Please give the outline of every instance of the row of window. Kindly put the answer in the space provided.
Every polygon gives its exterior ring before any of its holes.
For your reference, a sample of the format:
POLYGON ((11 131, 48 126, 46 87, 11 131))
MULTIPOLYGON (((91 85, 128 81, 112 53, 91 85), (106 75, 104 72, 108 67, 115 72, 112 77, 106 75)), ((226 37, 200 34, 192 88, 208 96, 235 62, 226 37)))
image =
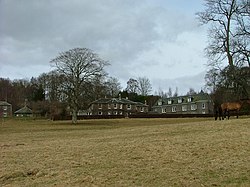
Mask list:
MULTIPOLYGON (((198 110, 197 109, 197 105, 196 104, 192 104, 190 108, 191 110, 192 111, 198 110)), ((183 112, 188 111, 188 105, 182 105, 182 110, 183 112)), ((177 110, 177 106, 172 106, 171 110, 172 112, 176 112, 177 110)), ((167 112, 167 108, 163 108, 162 111, 162 113, 166 113, 167 112)), ((202 105, 202 109, 206 109, 206 105, 204 102, 202 105)))
POLYGON ((7 106, 2 106, 2 108, 5 112, 8 108, 7 106))
MULTIPOLYGON (((184 102, 185 101, 184 98, 178 98, 177 103, 179 104, 184 102)), ((170 99, 167 101, 168 106, 169 105, 170 105, 174 103, 174 100, 170 99)), ((193 102, 193 97, 189 97, 188 99, 187 97, 187 102, 190 102, 188 103, 193 102)), ((158 105, 162 105, 162 101, 160 101, 159 100, 158 105)))
MULTIPOLYGON (((112 105, 113 105, 114 110, 115 109, 119 109, 117 108, 122 109, 123 109, 123 104, 115 104, 108 104, 108 109, 111 109, 112 107, 112 105)), ((102 109, 103 105, 102 104, 98 104, 98 108, 101 109, 102 109)), ((127 104, 127 109, 131 109, 131 104, 127 104)))
MULTIPOLYGON (((119 115, 117 114, 122 115, 123 115, 123 112, 121 110, 118 114, 118 111, 114 111, 113 114, 114 115, 119 115)), ((103 115, 103 113, 104 112, 100 111, 99 110, 98 115, 103 115)), ((108 115, 112 115, 112 112, 108 112, 108 115)))
POLYGON ((7 112, 3 112, 2 115, 3 117, 7 117, 8 116, 7 112))
MULTIPOLYGON (((115 115, 119 115, 117 114, 122 115, 123 115, 123 111, 108 111, 108 115, 113 115, 111 114, 115 115)), ((143 112, 145 111, 144 107, 140 107, 139 106, 138 111, 143 112)), ((103 111, 99 111, 98 114, 98 115, 102 115, 103 113, 103 111)))

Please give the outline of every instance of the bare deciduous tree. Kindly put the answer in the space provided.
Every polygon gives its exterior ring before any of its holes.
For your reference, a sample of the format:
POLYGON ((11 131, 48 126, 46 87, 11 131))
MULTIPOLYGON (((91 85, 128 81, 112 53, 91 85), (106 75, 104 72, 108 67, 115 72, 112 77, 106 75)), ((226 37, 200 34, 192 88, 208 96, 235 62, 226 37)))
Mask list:
POLYGON ((145 96, 149 95, 152 90, 152 87, 149 79, 145 77, 139 77, 138 80, 138 86, 139 94, 145 96))
POLYGON ((177 97, 178 95, 178 88, 177 86, 173 95, 173 97, 177 97))
POLYGON ((219 85, 219 80, 220 70, 216 69, 217 68, 213 68, 209 70, 208 70, 205 76, 206 86, 206 87, 211 93, 215 93, 216 90, 218 85, 219 85))
POLYGON ((172 97, 173 93, 172 95, 172 88, 170 86, 167 94, 168 94, 168 97, 172 97))
POLYGON ((237 14, 239 6, 236 0, 204 0, 205 2, 204 6, 206 7, 205 11, 197 13, 199 19, 202 24, 211 24, 209 32, 210 41, 209 45, 206 50, 208 56, 213 59, 213 62, 222 61, 227 57, 228 63, 232 67, 234 64, 233 60, 234 50, 233 46, 234 40, 233 42, 234 37, 237 17, 237 14))
POLYGON ((126 91, 129 93, 138 93, 138 81, 136 79, 130 78, 127 83, 127 86, 126 91))
POLYGON ((206 49, 206 53, 209 58, 212 65, 214 66, 215 62, 221 64, 226 58, 228 63, 231 68, 235 66, 240 66, 248 64, 250 67, 250 62, 249 58, 250 50, 249 48, 250 44, 250 39, 249 35, 250 27, 250 13, 249 15, 250 7, 250 0, 204 0, 206 9, 202 12, 198 12, 197 15, 199 19, 202 24, 210 24, 209 35, 209 44, 206 49))
POLYGON ((190 95, 189 96, 197 94, 193 88, 190 88, 186 95, 190 95))
POLYGON ((107 81, 105 83, 106 88, 107 92, 107 94, 111 96, 112 97, 116 97, 118 95, 122 88, 120 83, 118 79, 113 77, 109 77, 107 81))
POLYGON ((100 58, 97 54, 93 53, 90 49, 84 48, 75 48, 68 51, 60 53, 59 56, 52 60, 51 59, 51 63, 56 69, 59 74, 63 75, 64 79, 63 86, 63 92, 67 95, 68 99, 68 103, 71 109, 72 115, 72 122, 75 123, 77 122, 77 112, 78 112, 81 95, 81 89, 86 82, 90 82, 94 77, 104 75, 104 67, 109 64, 100 58))
POLYGON ((250 66, 250 37, 249 33, 250 29, 250 0, 204 0, 205 4, 205 10, 197 13, 198 18, 202 24, 209 24, 209 44, 205 50, 209 60, 209 66, 211 66, 211 70, 207 72, 206 79, 209 85, 213 87, 212 91, 215 92, 218 86, 229 87, 226 85, 221 85, 223 83, 226 84, 233 85, 234 93, 239 92, 239 87, 244 88, 245 91, 245 87, 246 82, 242 82, 238 72, 241 67, 250 66), (214 79, 224 80, 219 77, 227 77, 226 81, 219 81, 214 79), (223 63, 226 61, 227 61, 229 67, 224 67, 223 63), (220 71, 215 72, 215 69, 220 71), (214 85, 216 84, 221 84, 219 85, 214 85))

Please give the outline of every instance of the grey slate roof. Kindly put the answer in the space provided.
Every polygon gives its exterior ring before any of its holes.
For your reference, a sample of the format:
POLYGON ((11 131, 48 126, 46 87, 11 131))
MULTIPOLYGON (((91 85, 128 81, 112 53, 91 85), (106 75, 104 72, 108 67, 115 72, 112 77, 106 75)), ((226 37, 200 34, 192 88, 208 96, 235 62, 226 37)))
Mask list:
POLYGON ((0 106, 11 106, 11 104, 5 101, 0 101, 0 106))
MULTIPOLYGON (((169 100, 173 101, 172 102, 171 104, 178 104, 178 99, 182 99, 182 103, 186 103, 188 102, 188 98, 192 98, 192 101, 190 102, 197 102, 207 100, 211 100, 211 98, 209 94, 202 92, 200 92, 200 93, 192 95, 181 96, 173 97, 166 97, 159 99, 162 101, 162 105, 167 105, 169 100)), ((156 104, 154 105, 157 105, 157 101, 156 104)))
POLYGON ((26 106, 24 106, 24 107, 20 109, 13 113, 16 114, 32 114, 32 110, 26 106))
POLYGON ((114 103, 119 104, 131 104, 139 106, 148 106, 140 102, 134 102, 127 99, 121 98, 101 98, 103 99, 99 99, 91 103, 92 104, 110 104, 114 103))

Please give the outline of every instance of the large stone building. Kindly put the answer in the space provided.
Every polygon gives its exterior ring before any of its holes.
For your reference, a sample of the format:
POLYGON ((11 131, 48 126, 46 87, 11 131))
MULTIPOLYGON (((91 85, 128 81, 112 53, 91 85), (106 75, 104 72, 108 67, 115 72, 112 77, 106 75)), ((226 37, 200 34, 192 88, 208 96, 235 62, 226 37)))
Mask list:
POLYGON ((166 114, 213 114, 213 103, 211 97, 210 99, 210 95, 201 91, 200 93, 192 95, 182 96, 172 97, 160 98, 152 108, 153 113, 166 114))
POLYGON ((138 102, 134 102, 127 99, 125 99, 120 97, 118 98, 105 98, 99 99, 91 103, 90 110, 90 114, 93 115, 117 115, 128 116, 132 114, 147 113, 148 111, 148 105, 138 102))

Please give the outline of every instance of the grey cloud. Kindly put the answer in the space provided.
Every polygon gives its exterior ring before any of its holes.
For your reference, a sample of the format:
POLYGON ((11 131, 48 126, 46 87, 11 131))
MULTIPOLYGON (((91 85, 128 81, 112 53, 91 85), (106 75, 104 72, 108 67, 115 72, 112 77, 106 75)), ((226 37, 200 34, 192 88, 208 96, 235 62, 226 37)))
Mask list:
MULTIPOLYGON (((0 62, 1 67, 5 64, 30 66, 39 65, 43 67, 49 66, 49 61, 61 52, 76 47, 86 47, 91 49, 98 53, 102 57, 110 62, 111 66, 107 68, 111 76, 115 76, 124 81, 130 77, 138 75, 153 77, 163 75, 167 78, 173 74, 164 74, 164 69, 175 68, 177 63, 182 63, 186 66, 184 61, 190 52, 181 48, 190 45, 186 40, 190 37, 195 38, 184 33, 196 32, 197 26, 192 14, 188 14, 172 8, 173 1, 151 0, 90 0, 45 0, 41 1, 29 0, 0 0, 0 55, 2 58, 0 62), (181 52, 184 57, 180 57, 181 52)), ((201 44, 197 41, 195 41, 194 51, 201 44)), ((196 0, 191 0, 186 6, 191 3, 196 3, 196 0)), ((193 57, 193 61, 201 60, 197 57, 193 57)), ((41 71, 47 68, 40 68, 41 71)))
POLYGON ((168 92, 168 90, 169 86, 172 90, 174 92, 177 87, 178 89, 178 94, 181 95, 185 95, 189 90, 191 88, 195 89, 196 92, 200 92, 201 90, 205 91, 204 88, 205 82, 204 80, 205 72, 200 72, 202 73, 195 74, 188 76, 182 76, 178 78, 174 79, 153 79, 152 82, 154 86, 154 90, 163 90, 164 92, 168 92))

